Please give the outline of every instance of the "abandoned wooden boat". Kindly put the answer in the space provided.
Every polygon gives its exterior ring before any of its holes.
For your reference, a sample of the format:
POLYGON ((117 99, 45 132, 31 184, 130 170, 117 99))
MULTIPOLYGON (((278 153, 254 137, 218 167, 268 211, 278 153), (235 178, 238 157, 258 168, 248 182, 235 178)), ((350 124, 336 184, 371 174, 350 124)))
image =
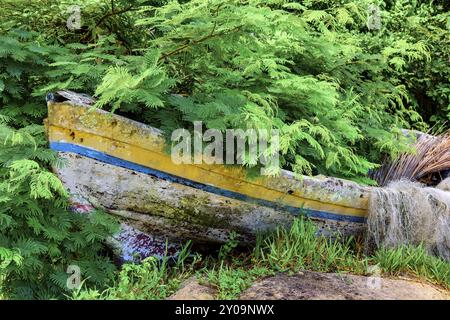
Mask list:
POLYGON ((257 232, 288 224, 297 216, 303 214, 311 218, 323 233, 338 232, 344 235, 354 235, 364 231, 368 204, 369 188, 341 179, 326 177, 305 177, 296 180, 291 172, 285 171, 278 177, 268 177, 248 178, 244 168, 232 166, 199 164, 174 164, 165 147, 165 142, 159 130, 115 114, 92 108, 82 99, 55 99, 52 95, 48 101, 48 117, 46 127, 50 147, 65 160, 65 165, 53 168, 74 198, 118 216, 130 226, 146 234, 161 235, 170 239, 189 239, 202 242, 225 242, 231 230, 235 231, 243 242, 252 241, 257 232))

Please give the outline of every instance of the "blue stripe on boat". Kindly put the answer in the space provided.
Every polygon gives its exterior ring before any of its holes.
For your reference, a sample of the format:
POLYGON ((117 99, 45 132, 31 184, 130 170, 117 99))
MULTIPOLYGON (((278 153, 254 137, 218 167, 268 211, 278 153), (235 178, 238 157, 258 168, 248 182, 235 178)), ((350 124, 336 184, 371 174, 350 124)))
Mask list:
POLYGON ((296 207, 285 205, 262 199, 255 198, 236 192, 223 189, 213 186, 201 183, 144 166, 125 160, 88 148, 70 143, 58 142, 50 142, 50 149, 62 152, 72 152, 84 156, 109 164, 121 167, 146 174, 168 181, 191 187, 211 193, 246 202, 272 208, 278 210, 286 211, 296 216, 300 214, 305 214, 310 217, 325 219, 358 223, 364 223, 367 219, 363 217, 337 214, 316 210, 296 207))

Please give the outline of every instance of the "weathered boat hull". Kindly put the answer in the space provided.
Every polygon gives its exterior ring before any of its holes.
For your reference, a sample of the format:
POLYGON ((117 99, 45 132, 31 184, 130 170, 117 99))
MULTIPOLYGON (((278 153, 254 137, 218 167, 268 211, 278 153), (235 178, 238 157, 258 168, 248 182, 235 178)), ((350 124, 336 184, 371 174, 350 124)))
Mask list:
POLYGON ((279 177, 268 177, 248 178, 244 168, 218 165, 175 165, 166 151, 161 131, 123 117, 67 101, 59 103, 48 101, 49 115, 46 124, 51 149, 58 151, 61 158, 65 159, 65 165, 54 170, 72 194, 123 219, 128 224, 141 231, 174 239, 190 239, 202 242, 225 242, 230 231, 238 232, 242 242, 250 242, 258 232, 289 224, 296 216, 304 214, 314 220, 323 233, 339 232, 344 235, 354 235, 364 231, 370 189, 349 181, 324 177, 318 178, 304 177, 298 180, 285 170, 279 177))

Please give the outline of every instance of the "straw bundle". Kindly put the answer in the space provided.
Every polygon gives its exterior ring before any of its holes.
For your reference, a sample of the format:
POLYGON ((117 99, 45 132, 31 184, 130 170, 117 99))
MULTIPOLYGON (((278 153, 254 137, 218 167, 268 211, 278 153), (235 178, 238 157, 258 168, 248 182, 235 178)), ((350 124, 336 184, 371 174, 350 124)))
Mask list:
MULTIPOLYGON (((384 186, 393 181, 403 180, 416 181, 420 181, 429 184, 432 174, 446 172, 447 176, 450 169, 450 130, 446 133, 438 136, 434 136, 425 134, 420 134, 415 144, 416 153, 412 154, 403 154, 396 160, 386 163, 378 170, 372 174, 371 178, 377 181, 380 186, 384 186)), ((439 178, 444 180, 445 176, 439 178)))

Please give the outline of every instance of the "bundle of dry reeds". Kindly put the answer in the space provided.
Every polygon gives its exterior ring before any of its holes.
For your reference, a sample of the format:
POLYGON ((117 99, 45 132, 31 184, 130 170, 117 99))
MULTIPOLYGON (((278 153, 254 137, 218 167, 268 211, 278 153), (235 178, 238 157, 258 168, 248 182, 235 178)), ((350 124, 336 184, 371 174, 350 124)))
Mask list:
POLYGON ((386 186, 389 182, 398 180, 421 181, 427 183, 427 179, 433 174, 446 171, 450 169, 450 130, 446 133, 436 136, 425 134, 419 134, 415 146, 416 152, 413 154, 403 154, 397 159, 383 164, 380 169, 372 174, 371 178, 377 181, 380 186, 386 186))

